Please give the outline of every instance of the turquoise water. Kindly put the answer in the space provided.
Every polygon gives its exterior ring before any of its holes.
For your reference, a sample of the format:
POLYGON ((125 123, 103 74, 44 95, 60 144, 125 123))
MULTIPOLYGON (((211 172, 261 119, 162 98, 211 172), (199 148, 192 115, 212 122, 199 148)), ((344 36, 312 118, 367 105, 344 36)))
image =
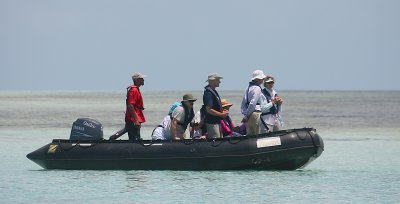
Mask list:
MULTIPOLYGON (((105 136, 110 135, 123 126, 124 92, 36 92, 32 93, 20 92, 0 92, 0 161, 2 165, 0 172, 0 199, 2 203, 42 203, 46 202, 101 203, 238 203, 246 202, 263 203, 400 203, 400 118, 400 92, 303 92, 287 91, 280 94, 284 99, 284 117, 286 128, 313 126, 325 141, 325 150, 320 157, 304 169, 293 171, 88 171, 44 170, 26 158, 26 154, 48 143, 54 138, 68 138, 72 122, 79 117, 91 117, 103 123, 105 136)), ((183 92, 144 92, 147 121, 143 128, 142 135, 148 137, 153 128, 162 118, 168 109, 169 104, 182 97, 183 92)), ((231 113, 235 123, 240 122, 239 106, 242 91, 221 91, 220 95, 234 103, 231 113)), ((201 92, 193 92, 196 98, 201 98, 201 92)))

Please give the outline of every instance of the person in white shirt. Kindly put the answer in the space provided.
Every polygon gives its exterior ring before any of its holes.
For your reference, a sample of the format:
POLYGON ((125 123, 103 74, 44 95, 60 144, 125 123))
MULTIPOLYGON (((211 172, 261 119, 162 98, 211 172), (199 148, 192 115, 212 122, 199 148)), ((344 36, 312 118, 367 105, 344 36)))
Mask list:
POLYGON ((282 124, 280 114, 282 110, 281 106, 283 102, 283 100, 278 96, 277 92, 273 89, 275 81, 274 77, 272 76, 267 76, 264 82, 264 87, 265 87, 262 91, 264 96, 265 96, 267 103, 265 106, 265 110, 262 111, 261 118, 260 123, 261 121, 260 127, 261 133, 271 132, 280 130, 282 128, 282 124))
POLYGON ((167 116, 164 117, 162 121, 153 131, 151 136, 153 140, 171 140, 170 125, 173 111, 179 106, 181 106, 181 102, 176 102, 171 105, 167 116))
MULTIPOLYGON (((192 94, 185 94, 180 104, 175 103, 171 106, 170 111, 173 110, 172 113, 165 117, 159 126, 155 128, 152 134, 152 139, 155 140, 159 139, 164 140, 175 140, 186 139, 186 130, 189 124, 194 124, 194 114, 193 105, 196 100, 192 94)), ((190 128, 190 137, 193 137, 193 128, 190 128)))
MULTIPOLYGON (((185 132, 188 127, 189 124, 193 124, 194 122, 194 116, 195 114, 193 108, 194 103, 197 99, 194 98, 192 94, 185 94, 182 101, 182 105, 177 107, 173 112, 171 121, 170 130, 171 137, 173 140, 177 140, 186 139, 186 135, 185 132)), ((194 137, 193 136, 193 130, 194 129, 190 128, 190 138, 194 137)))

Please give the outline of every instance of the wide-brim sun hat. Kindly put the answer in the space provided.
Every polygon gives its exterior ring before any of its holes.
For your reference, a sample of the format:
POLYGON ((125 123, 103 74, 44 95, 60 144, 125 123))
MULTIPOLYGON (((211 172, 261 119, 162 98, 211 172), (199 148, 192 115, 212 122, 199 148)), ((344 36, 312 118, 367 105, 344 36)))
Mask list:
POLYGON ((183 96, 183 100, 181 101, 196 101, 197 99, 192 96, 194 95, 190 94, 186 94, 183 96))
POLYGON ((224 77, 219 76, 219 74, 218 73, 214 73, 209 75, 207 80, 205 81, 207 82, 218 79, 222 79, 224 77))
POLYGON ((227 99, 222 99, 221 102, 222 108, 226 107, 230 107, 234 105, 230 103, 229 102, 227 99))
POLYGON ((251 81, 252 80, 258 79, 262 79, 266 78, 266 77, 262 70, 255 70, 252 75, 251 81))

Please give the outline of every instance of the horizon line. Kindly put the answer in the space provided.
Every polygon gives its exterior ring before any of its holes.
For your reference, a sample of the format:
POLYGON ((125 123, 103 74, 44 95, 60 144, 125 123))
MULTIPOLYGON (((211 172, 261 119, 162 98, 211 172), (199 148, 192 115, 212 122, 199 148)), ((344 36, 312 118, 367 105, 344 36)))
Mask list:
MULTIPOLYGON (((125 92, 125 89, 118 90, 114 89, 100 89, 96 90, 92 89, 83 89, 79 90, 73 89, 60 89, 52 90, 48 89, 38 90, 28 90, 30 89, 23 90, 20 89, 16 90, 0 90, 0 92, 116 92, 121 91, 125 92)), ((323 91, 330 92, 346 91, 351 92, 358 91, 362 92, 373 91, 400 91, 400 89, 280 89, 274 89, 280 92, 293 92, 297 91, 302 92, 306 91, 317 92, 323 91)), ((148 92, 156 92, 163 91, 174 92, 195 91, 203 91, 202 89, 192 90, 187 89, 175 90, 169 90, 159 89, 161 90, 149 89, 151 90, 142 89, 143 91, 148 92)), ((220 92, 223 91, 243 91, 245 90, 237 89, 218 89, 216 90, 220 92)))

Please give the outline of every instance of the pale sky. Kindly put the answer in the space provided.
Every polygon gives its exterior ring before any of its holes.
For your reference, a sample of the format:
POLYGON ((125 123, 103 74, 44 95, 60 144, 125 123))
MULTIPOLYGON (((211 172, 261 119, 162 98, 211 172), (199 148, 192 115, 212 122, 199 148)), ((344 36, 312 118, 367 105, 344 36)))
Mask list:
POLYGON ((223 78, 219 90, 244 90, 254 70, 259 69, 276 77, 278 90, 400 90, 400 0, 209 0, 0 0, 0 90, 123 90, 132 83, 131 76, 134 72, 141 72, 146 75, 144 90, 202 90, 208 75, 217 71, 223 78))

